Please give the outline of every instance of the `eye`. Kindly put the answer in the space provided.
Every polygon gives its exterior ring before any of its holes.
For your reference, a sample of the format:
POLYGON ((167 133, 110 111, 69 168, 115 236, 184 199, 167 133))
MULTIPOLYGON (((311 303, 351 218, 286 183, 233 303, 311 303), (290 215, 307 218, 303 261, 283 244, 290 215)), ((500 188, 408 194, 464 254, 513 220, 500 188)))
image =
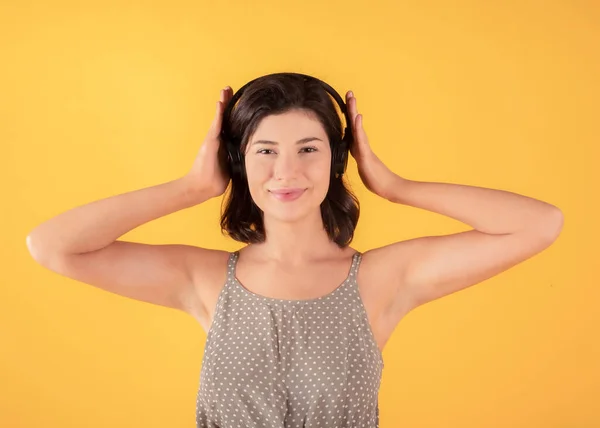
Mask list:
MULTIPOLYGON (((314 147, 305 147, 301 149, 301 152, 307 153, 311 153, 316 151, 318 150, 314 147)), ((272 150, 270 149, 260 149, 255 153, 260 154, 270 154, 264 152, 272 152, 272 150)))

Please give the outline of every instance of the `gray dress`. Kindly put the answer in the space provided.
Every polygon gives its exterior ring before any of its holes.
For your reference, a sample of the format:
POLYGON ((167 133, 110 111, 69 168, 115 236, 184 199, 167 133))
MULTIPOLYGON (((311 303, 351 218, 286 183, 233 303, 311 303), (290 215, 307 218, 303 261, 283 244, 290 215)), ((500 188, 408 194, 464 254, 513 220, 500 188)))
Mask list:
POLYGON ((245 288, 236 278, 235 268, 240 252, 233 252, 229 258, 227 280, 218 297, 213 321, 208 333, 202 364, 197 400, 196 421, 198 428, 323 428, 375 428, 379 426, 378 395, 383 367, 383 359, 374 338, 358 288, 356 277, 362 254, 356 253, 353 257, 351 269, 345 281, 332 292, 320 298, 309 300, 287 300, 270 298, 256 294, 245 288))

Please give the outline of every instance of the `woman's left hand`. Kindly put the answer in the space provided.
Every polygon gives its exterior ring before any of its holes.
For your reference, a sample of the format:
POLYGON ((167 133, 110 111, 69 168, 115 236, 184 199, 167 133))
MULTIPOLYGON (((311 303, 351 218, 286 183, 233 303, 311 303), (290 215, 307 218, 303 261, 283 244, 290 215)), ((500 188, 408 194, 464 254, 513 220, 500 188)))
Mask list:
POLYGON ((358 113, 356 99, 351 90, 346 93, 346 104, 348 109, 348 113, 352 122, 352 129, 354 140, 350 152, 357 163, 359 175, 365 186, 372 192, 383 198, 388 199, 391 197, 393 186, 397 185, 400 177, 393 173, 377 156, 371 149, 366 133, 363 127, 363 115, 358 113))

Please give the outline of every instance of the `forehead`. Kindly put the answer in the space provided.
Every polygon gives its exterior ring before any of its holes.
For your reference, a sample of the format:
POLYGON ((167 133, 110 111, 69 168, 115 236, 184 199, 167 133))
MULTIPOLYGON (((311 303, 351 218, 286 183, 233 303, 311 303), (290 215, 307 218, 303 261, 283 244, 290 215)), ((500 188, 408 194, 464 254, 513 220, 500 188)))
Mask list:
POLYGON ((267 116, 261 120, 250 142, 262 139, 266 139, 282 143, 291 142, 295 142, 300 139, 309 136, 319 137, 327 142, 327 135, 323 126, 313 113, 300 110, 293 110, 280 114, 267 116))

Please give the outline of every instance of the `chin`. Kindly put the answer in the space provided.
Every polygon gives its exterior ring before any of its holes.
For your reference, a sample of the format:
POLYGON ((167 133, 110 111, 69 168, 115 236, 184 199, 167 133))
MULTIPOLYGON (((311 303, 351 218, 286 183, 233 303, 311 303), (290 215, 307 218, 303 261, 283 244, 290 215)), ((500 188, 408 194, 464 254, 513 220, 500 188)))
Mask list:
POLYGON ((292 223, 300 221, 313 215, 318 212, 320 217, 320 206, 326 195, 326 192, 322 198, 316 198, 313 192, 306 191, 299 199, 285 202, 273 200, 273 197, 269 194, 259 202, 258 207, 263 211, 264 215, 276 221, 281 222, 292 223))
POLYGON ((271 207, 263 212, 274 220, 282 222, 296 222, 301 220, 309 216, 310 210, 305 207, 300 208, 298 207, 288 207, 276 207, 278 208, 271 207))
POLYGON ((281 222, 294 223, 310 217, 315 214, 316 211, 320 213, 320 205, 315 201, 293 201, 295 202, 280 204, 282 203, 266 203, 261 205, 260 207, 264 214, 264 216, 276 221, 281 222))

